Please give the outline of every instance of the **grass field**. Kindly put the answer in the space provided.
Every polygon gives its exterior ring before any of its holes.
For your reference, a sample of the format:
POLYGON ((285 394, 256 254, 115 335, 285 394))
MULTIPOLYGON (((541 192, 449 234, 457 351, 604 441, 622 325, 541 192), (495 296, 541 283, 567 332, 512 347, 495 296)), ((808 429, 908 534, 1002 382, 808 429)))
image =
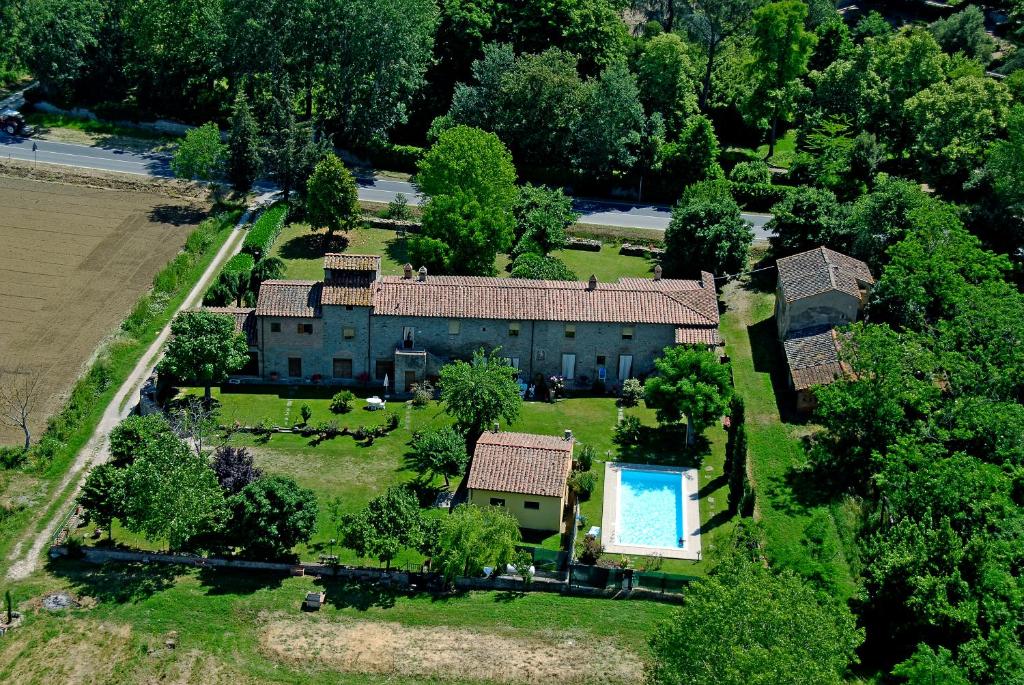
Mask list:
POLYGON ((849 597, 854 589, 849 550, 844 550, 843 539, 849 539, 847 528, 853 512, 842 506, 830 507, 801 500, 793 486, 795 471, 806 461, 800 440, 814 429, 798 421, 793 413, 793 400, 786 388, 785 364, 781 358, 773 315, 774 295, 746 283, 732 282, 724 288, 723 297, 727 309, 722 318, 722 333, 732 360, 736 388, 745 400, 750 458, 755 482, 757 511, 767 534, 767 552, 774 566, 790 568, 831 587, 842 596, 849 597))
MULTIPOLYGON (((551 253, 560 259, 583 280, 594 274, 602 281, 612 281, 622 277, 651 277, 654 263, 645 258, 618 255, 618 245, 606 244, 599 253, 574 250, 562 250, 551 253)), ((286 227, 275 246, 273 253, 287 263, 287 278, 312 280, 323 279, 322 257, 325 250, 323 234, 310 231, 307 224, 297 223, 286 227)), ((392 230, 361 228, 335 238, 329 250, 361 254, 382 255, 382 272, 386 275, 401 275, 407 259, 405 239, 392 230)), ((507 275, 508 255, 498 254, 495 265, 499 275, 507 275)))
POLYGON ((481 592, 445 597, 406 595, 327 584, 328 605, 317 614, 302 613, 298 606, 305 592, 321 586, 312 578, 287 578, 274 575, 239 576, 210 571, 177 573, 167 568, 97 567, 63 561, 50 564, 49 573, 15 587, 15 602, 27 615, 25 625, 0 641, 0 680, 32 685, 53 683, 140 684, 154 682, 239 685, 260 683, 323 684, 390 683, 632 683, 639 682, 650 630, 674 611, 670 605, 641 601, 594 600, 541 593, 523 595, 481 592), (54 615, 38 608, 38 597, 63 588, 84 599, 85 608, 54 615), (165 648, 167 637, 176 639, 176 649, 165 648))
MULTIPOLYGON (((0 231, 0 371, 29 370, 44 377, 45 410, 38 413, 34 428, 40 428, 106 335, 114 331, 140 295, 148 290, 156 273, 179 251, 192 227, 205 216, 205 207, 146 192, 127 192, 0 177, 0 204, 4 209, 0 231)), ((0 432, 0 444, 18 441, 18 432, 4 427, 0 432)))

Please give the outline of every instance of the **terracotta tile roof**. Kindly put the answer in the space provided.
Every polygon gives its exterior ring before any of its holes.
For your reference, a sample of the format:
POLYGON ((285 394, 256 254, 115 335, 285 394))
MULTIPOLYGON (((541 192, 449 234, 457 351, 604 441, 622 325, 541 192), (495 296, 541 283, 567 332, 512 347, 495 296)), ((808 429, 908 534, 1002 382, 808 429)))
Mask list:
POLYGON ((372 303, 372 290, 368 287, 352 287, 338 286, 332 281, 324 284, 321 296, 321 305, 335 305, 358 306, 369 307, 372 303))
POLYGON ((711 327, 700 328, 698 327, 681 327, 675 329, 675 344, 698 345, 702 345, 712 347, 725 344, 717 328, 711 327))
POLYGON ((322 283, 314 281, 292 280, 266 280, 261 285, 255 313, 259 316, 318 318, 321 316, 321 299, 322 283))
POLYGON ((866 263, 824 247, 819 248, 777 260, 778 277, 785 301, 790 302, 832 290, 843 292, 856 297, 860 297, 860 283, 873 284, 874 280, 866 263))
POLYGON ((365 255, 342 253, 326 253, 324 256, 324 269, 347 271, 369 271, 374 272, 379 271, 381 261, 381 257, 377 255, 365 255))
POLYGON ((245 333, 248 344, 252 346, 257 344, 257 331, 255 313, 255 309, 251 308, 229 307, 203 307, 202 310, 213 313, 228 315, 233 317, 236 331, 245 333))
POLYGON ((835 329, 829 328, 823 330, 819 328, 808 333, 803 333, 785 340, 783 345, 793 384, 795 390, 804 390, 816 385, 826 385, 834 381, 845 372, 838 353, 839 342, 835 329))
POLYGON ((564 494, 572 463, 573 441, 558 437, 509 432, 485 432, 477 442, 467 483, 467 488, 543 496, 560 497, 564 494))
POLYGON ((717 301, 713 283, 706 288, 700 281, 684 280, 623 279, 614 283, 598 283, 596 290, 589 290, 587 282, 472 277, 429 276, 425 282, 399 277, 383 277, 374 284, 373 303, 375 315, 585 322, 672 324, 680 326, 717 327, 719 319, 717 301))

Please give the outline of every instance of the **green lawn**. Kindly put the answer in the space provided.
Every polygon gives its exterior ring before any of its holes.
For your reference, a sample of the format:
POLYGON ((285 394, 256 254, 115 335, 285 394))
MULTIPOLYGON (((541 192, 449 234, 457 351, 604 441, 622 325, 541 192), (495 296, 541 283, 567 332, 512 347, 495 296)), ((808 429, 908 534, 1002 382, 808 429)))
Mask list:
MULTIPOLYGON (((623 277, 651 277, 654 263, 645 258, 620 255, 616 244, 605 244, 600 252, 590 252, 575 250, 563 250, 552 253, 575 272, 578 278, 585 279, 594 273, 601 281, 613 281, 623 277)), ((296 223, 286 227, 277 241, 273 253, 284 260, 287 266, 286 278, 316 280, 323 278, 323 256, 325 249, 322 232, 313 233, 305 223, 296 223)), ((382 272, 386 275, 401 275, 407 259, 405 239, 395 231, 383 229, 359 228, 333 238, 329 250, 359 254, 374 254, 382 256, 382 272)), ((495 265, 499 275, 507 275, 508 255, 498 254, 495 265)))
POLYGON ((770 292, 761 292, 748 285, 734 282, 725 287, 723 297, 728 309, 722 318, 722 330, 733 365, 736 389, 745 399, 750 457, 755 481, 757 513, 765 528, 768 554, 773 564, 794 569, 806 577, 818 577, 835 588, 840 595, 848 597, 854 590, 848 549, 844 550, 842 540, 852 538, 847 534, 852 512, 847 504, 830 507, 802 501, 793 487, 795 472, 805 461, 800 440, 814 429, 794 421, 791 398, 786 391, 785 365, 780 355, 773 315, 774 295, 770 292))
MULTIPOLYGON (((468 683, 457 668, 438 679, 408 675, 417 665, 406 664, 407 676, 384 672, 345 673, 313 666, 320 649, 303 651, 299 660, 283 660, 268 649, 265 634, 269 627, 287 625, 325 635, 339 627, 390 625, 436 629, 440 639, 448 628, 507 639, 522 653, 499 655, 505 664, 514 656, 541 657, 547 645, 569 643, 584 662, 605 645, 628 651, 642 659, 646 657, 648 637, 654 625, 671 615, 673 606, 651 602, 596 600, 541 593, 524 594, 477 592, 446 597, 398 594, 327 583, 328 605, 317 614, 304 614, 298 607, 305 592, 321 587, 313 578, 290 578, 273 575, 235 575, 220 571, 190 571, 132 565, 92 566, 64 560, 50 563, 47 572, 14 587, 15 602, 25 611, 27 599, 62 589, 95 599, 95 606, 62 614, 29 609, 26 624, 0 641, 0 680, 33 685, 55 682, 125 683, 166 682, 243 685, 259 683, 468 683), (167 651, 163 642, 174 632, 178 648, 167 651)), ((565 663, 566 677, 580 665, 565 663)), ((428 653, 442 645, 428 644, 420 646, 428 653)))
POLYGON ((792 164, 796 151, 796 129, 792 129, 777 138, 773 157, 767 158, 768 152, 768 147, 767 142, 757 148, 757 154, 760 159, 766 159, 769 165, 788 169, 792 164))

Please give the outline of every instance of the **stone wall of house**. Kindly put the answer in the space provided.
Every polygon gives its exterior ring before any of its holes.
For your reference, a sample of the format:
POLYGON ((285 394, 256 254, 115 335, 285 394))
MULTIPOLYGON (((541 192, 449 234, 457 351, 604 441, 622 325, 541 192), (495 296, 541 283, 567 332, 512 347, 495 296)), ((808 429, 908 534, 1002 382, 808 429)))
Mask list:
POLYGON ((799 331, 827 326, 845 325, 856 320, 861 302, 857 297, 837 291, 831 291, 786 303, 782 295, 781 290, 777 290, 776 319, 779 339, 784 339, 799 331))
MULTIPOLYGON (((324 383, 353 384, 365 373, 373 384, 380 381, 378 372, 385 368, 395 392, 408 392, 406 371, 416 371, 415 383, 432 374, 437 365, 451 359, 469 359, 478 348, 498 348, 521 372, 521 378, 527 382, 539 376, 565 375, 571 369, 574 380, 569 387, 589 385, 599 378, 599 367, 604 366, 607 385, 621 385, 620 361, 624 355, 632 358, 626 377, 648 374, 664 348, 674 344, 674 325, 582 323, 390 316, 369 316, 369 308, 325 305, 322 319, 309 319, 261 317, 259 322, 262 374, 268 380, 275 371, 279 380, 288 380, 289 358, 301 358, 303 379, 318 374, 324 383), (347 377, 335 377, 334 359, 351 360, 351 374, 347 377), (410 349, 428 352, 427 359, 395 354, 406 347, 405 338, 411 333, 410 349), (313 324, 313 335, 296 332, 298 324, 313 324), (280 332, 271 332, 271 323, 280 323, 280 332), (564 356, 575 355, 574 365, 564 356)), ((347 362, 338 365, 347 371, 347 362)))

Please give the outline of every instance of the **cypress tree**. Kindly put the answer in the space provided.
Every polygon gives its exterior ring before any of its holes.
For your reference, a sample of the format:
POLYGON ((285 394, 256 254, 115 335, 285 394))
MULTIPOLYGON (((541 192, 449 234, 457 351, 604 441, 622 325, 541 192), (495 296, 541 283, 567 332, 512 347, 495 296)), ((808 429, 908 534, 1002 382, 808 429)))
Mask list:
POLYGON ((231 121, 229 145, 228 175, 234 189, 240 193, 248 192, 262 170, 262 161, 260 153, 260 140, 258 126, 244 91, 240 89, 235 99, 231 121))

